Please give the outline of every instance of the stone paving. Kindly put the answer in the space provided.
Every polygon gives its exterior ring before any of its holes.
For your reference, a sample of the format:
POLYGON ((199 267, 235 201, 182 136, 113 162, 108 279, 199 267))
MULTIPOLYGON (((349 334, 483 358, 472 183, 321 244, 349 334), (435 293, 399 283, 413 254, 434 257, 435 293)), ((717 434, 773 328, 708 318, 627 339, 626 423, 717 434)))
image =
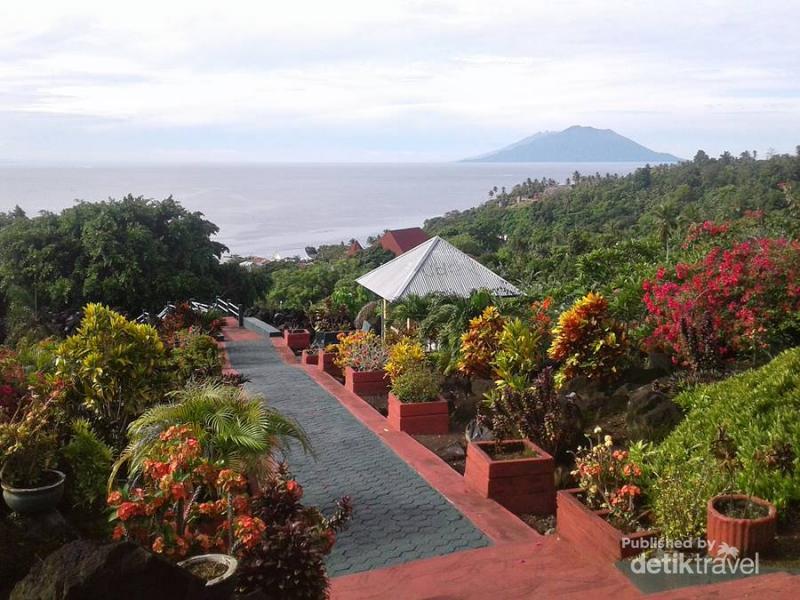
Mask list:
POLYGON ((342 405, 301 370, 285 363, 269 341, 264 338, 253 341, 230 341, 226 345, 232 367, 249 378, 248 389, 263 394, 271 406, 298 420, 310 437, 316 457, 305 456, 299 448, 294 448, 287 459, 292 471, 305 490, 304 501, 329 512, 341 496, 350 495, 354 506, 353 519, 348 529, 340 534, 327 566, 331 577, 365 571, 487 546, 491 543, 480 531, 354 417, 342 405))

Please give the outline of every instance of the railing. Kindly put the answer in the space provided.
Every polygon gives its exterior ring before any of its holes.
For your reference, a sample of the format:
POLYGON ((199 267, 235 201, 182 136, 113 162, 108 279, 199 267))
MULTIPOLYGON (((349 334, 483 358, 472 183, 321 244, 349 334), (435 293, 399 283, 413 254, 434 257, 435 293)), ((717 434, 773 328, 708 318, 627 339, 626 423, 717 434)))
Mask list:
MULTIPOLYGON (((243 306, 235 304, 228 300, 217 297, 212 303, 206 303, 193 300, 188 301, 192 310, 202 313, 205 313, 211 310, 217 310, 222 313, 236 318, 241 328, 243 326, 244 316, 243 306)), ((176 309, 176 305, 172 303, 168 303, 164 307, 156 316, 160 320, 162 320, 176 309)), ((138 323, 146 323, 151 322, 151 315, 147 312, 143 312, 134 320, 138 323)))

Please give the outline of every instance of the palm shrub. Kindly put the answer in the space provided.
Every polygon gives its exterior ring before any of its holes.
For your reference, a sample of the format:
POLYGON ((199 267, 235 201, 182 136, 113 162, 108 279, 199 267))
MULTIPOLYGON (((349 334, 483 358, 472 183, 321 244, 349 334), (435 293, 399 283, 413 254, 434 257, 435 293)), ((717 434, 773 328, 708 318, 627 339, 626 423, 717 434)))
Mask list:
POLYGON ((99 304, 88 304, 84 311, 84 316, 76 333, 65 340, 56 351, 56 375, 67 384, 68 412, 73 416, 84 416, 91 419, 98 434, 115 448, 123 448, 126 428, 130 422, 149 406, 161 399, 168 386, 165 348, 155 328, 129 321, 123 316, 99 304))
POLYGON ((144 462, 162 433, 173 426, 186 426, 199 442, 207 459, 239 471, 261 476, 269 470, 269 459, 274 451, 286 451, 291 440, 298 442, 305 452, 311 450, 310 443, 301 426, 293 420, 268 407, 263 399, 249 394, 241 388, 216 382, 189 383, 185 388, 171 393, 172 402, 152 407, 131 423, 128 432, 130 442, 115 465, 114 474, 127 462, 129 475, 141 473, 144 462))
POLYGON ((800 439, 800 347, 784 352, 763 367, 745 372, 720 382, 696 387, 677 396, 675 401, 687 411, 686 418, 652 453, 648 467, 652 473, 649 493, 658 526, 670 537, 677 538, 696 536, 705 530, 706 503, 710 497, 722 493, 737 491, 761 497, 775 504, 779 511, 790 503, 800 500, 800 478, 796 474, 800 439), (728 445, 736 449, 736 461, 731 464, 729 473, 723 473, 716 461, 720 449, 721 431, 728 445))

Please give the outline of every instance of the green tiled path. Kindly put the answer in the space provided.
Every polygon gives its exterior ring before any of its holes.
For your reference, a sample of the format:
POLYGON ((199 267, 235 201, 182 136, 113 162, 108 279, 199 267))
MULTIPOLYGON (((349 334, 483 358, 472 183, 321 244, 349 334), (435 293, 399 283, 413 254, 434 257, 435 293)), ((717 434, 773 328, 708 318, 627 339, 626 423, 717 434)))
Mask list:
POLYGON ((269 340, 263 338, 255 341, 231 341, 226 344, 232 367, 249 379, 248 389, 263 394, 271 406, 298 420, 310 437, 317 457, 306 456, 298 449, 293 449, 287 460, 292 471, 305 490, 304 501, 330 512, 340 496, 350 495, 354 508, 353 519, 348 529, 340 534, 328 563, 329 575, 334 576, 360 572, 489 545, 488 539, 415 472, 347 411, 342 405, 301 370, 283 362, 269 340))

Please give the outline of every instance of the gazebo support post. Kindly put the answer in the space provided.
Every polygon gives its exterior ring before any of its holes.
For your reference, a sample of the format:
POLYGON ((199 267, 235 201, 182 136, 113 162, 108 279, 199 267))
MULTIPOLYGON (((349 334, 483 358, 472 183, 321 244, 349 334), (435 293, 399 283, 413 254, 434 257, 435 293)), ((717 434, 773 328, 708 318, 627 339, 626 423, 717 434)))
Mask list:
POLYGON ((388 312, 388 302, 384 297, 383 300, 381 331, 382 340, 385 342, 386 337, 386 333, 388 312))

